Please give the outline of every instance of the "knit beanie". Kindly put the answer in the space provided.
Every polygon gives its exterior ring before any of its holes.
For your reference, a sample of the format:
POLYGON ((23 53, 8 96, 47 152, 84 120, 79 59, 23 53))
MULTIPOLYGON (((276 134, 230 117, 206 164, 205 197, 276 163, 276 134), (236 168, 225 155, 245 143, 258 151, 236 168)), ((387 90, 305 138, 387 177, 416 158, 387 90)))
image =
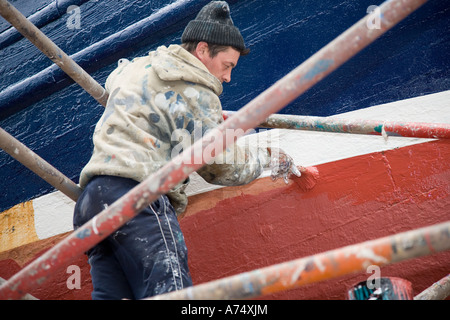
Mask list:
POLYGON ((239 50, 244 50, 245 48, 244 40, 238 28, 235 27, 230 15, 230 9, 228 3, 224 1, 212 1, 201 9, 196 18, 188 23, 182 35, 182 43, 191 42, 204 41, 208 43, 234 47, 239 50))

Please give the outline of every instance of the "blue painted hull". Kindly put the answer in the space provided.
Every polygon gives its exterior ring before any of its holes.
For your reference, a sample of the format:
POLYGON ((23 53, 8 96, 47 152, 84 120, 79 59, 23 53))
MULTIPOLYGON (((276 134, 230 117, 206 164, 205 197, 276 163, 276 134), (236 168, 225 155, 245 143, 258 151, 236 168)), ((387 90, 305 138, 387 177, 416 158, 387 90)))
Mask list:
MULTIPOLYGON (((343 66, 280 112, 288 114, 327 116, 450 89, 450 7, 446 1, 430 1, 343 66)), ((92 148, 91 138, 95 125, 103 111, 103 107, 69 79, 46 57, 25 39, 16 36, 6 35, 8 24, 2 20, 0 26, 0 126, 18 139, 74 181, 78 182, 79 173, 90 157, 92 148)), ((41 30, 103 85, 108 75, 115 67, 118 59, 125 57, 129 59, 146 54, 160 45, 178 44, 185 25, 207 1, 141 1, 135 0, 113 1, 57 1, 56 9, 49 8, 54 2, 42 0, 31 3, 14 3, 20 11, 28 15, 36 13, 41 30), (78 5, 80 10, 80 28, 70 28, 67 23, 73 16, 65 8, 72 3, 78 5), (44 15, 38 13, 47 8, 48 12, 44 15)), ((363 16, 373 1, 302 0, 254 1, 230 1, 232 16, 252 51, 250 55, 241 59, 230 84, 226 84, 221 98, 224 110, 237 110, 336 37, 363 16)), ((0 212, 14 205, 50 192, 53 188, 4 152, 0 150, 0 189, 2 193, 0 212)))

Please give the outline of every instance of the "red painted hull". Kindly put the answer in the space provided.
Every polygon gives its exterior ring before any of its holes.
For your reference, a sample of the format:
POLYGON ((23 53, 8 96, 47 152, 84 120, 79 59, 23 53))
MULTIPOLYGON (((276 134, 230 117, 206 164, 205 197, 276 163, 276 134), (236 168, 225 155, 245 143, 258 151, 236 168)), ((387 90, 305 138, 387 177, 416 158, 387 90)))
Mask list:
MULTIPOLYGON (((286 186, 282 181, 273 183, 269 178, 258 180, 251 184, 240 188, 228 188, 210 192, 207 198, 201 195, 190 199, 191 207, 181 222, 189 250, 191 273, 196 284, 305 256, 449 220, 450 216, 450 142, 439 141, 346 159, 318 166, 320 177, 312 190, 305 189, 301 178, 286 186)), ((381 269, 381 276, 395 276, 411 281, 416 294, 448 274, 450 263, 450 252, 442 253, 389 266, 381 269)), ((273 299, 344 299, 348 288, 373 274, 358 274, 328 281, 302 288, 265 297, 273 299)))
MULTIPOLYGON (((354 157, 317 166, 320 177, 312 183, 305 176, 294 180, 287 185, 281 180, 274 182, 269 178, 259 179, 246 186, 220 189, 190 197, 190 207, 181 222, 189 252, 190 266, 193 282, 197 284, 293 259, 446 221, 450 219, 450 140, 424 143, 392 150, 354 157)), ((450 263, 450 251, 422 257, 381 268, 381 277, 400 277, 411 282, 415 295, 448 274, 450 263)), ((373 274, 358 273, 262 297, 264 299, 345 299, 349 288, 373 274)), ((70 275, 64 270, 60 271, 42 287, 30 293, 41 299, 89 299, 92 288, 89 276, 89 267, 84 255, 74 263, 81 267, 82 289, 67 290, 66 281, 70 275)), ((60 240, 62 235, 17 248, 0 254, 0 277, 8 278, 60 240)))

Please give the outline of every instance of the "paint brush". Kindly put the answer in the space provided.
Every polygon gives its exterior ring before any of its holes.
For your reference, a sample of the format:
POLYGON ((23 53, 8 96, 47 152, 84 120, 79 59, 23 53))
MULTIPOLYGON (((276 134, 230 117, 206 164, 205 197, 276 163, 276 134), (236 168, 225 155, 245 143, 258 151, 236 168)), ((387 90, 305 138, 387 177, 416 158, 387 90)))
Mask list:
POLYGON ((271 158, 269 165, 271 172, 271 177, 273 181, 282 178, 286 184, 289 184, 289 178, 293 179, 302 190, 305 191, 311 190, 315 186, 317 181, 319 178, 319 172, 316 167, 312 167, 296 166, 292 157, 285 152, 281 148, 268 147, 267 149, 271 158))
POLYGON ((300 171, 301 175, 302 176, 298 177, 292 174, 292 178, 302 191, 308 191, 315 187, 316 184, 319 178, 319 170, 315 167, 307 167, 299 166, 296 168, 300 171))

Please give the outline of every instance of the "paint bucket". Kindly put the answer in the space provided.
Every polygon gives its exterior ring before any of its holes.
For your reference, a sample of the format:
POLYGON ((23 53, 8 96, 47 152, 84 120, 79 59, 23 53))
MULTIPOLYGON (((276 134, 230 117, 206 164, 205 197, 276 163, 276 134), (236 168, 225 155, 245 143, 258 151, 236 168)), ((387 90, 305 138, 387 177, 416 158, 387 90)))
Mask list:
POLYGON ((378 278, 360 282, 348 290, 348 299, 351 300, 413 300, 413 291, 411 282, 400 278, 392 277, 386 277, 384 278, 378 278))

